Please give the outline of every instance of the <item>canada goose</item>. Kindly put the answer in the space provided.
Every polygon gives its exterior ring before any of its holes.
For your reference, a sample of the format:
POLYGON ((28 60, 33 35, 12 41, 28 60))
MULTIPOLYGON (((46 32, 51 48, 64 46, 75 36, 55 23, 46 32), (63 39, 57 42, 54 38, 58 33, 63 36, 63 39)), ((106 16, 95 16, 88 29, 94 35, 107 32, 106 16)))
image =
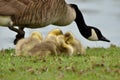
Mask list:
POLYGON ((19 40, 16 45, 15 50, 15 52, 17 56, 22 55, 23 56, 30 55, 29 50, 31 50, 31 48, 32 48, 37 44, 41 43, 43 39, 42 34, 36 31, 35 31, 33 32, 32 32, 29 38, 25 38, 24 40, 24 38, 19 40))
POLYGON ((74 54, 85 55, 86 54, 86 50, 85 49, 79 40, 77 40, 71 32, 67 32, 63 35, 65 36, 65 40, 66 44, 68 44, 72 46, 74 50, 74 54))
POLYGON ((74 21, 75 21, 81 34, 87 39, 89 40, 93 40, 97 41, 98 40, 110 42, 109 40, 104 37, 101 33, 99 29, 95 28, 96 27, 87 26, 84 20, 83 16, 81 12, 78 8, 77 5, 73 4, 68 4, 64 1, 66 0, 1 0, 0 3, 0 16, 7 16, 8 19, 6 20, 5 21, 6 24, 3 25, 10 27, 8 28, 18 33, 14 42, 15 44, 19 39, 23 38, 25 33, 23 29, 26 27, 27 28, 38 28, 46 26, 50 24, 56 25, 63 26, 67 25, 74 21), (19 27, 18 29, 13 26, 17 26, 19 27))

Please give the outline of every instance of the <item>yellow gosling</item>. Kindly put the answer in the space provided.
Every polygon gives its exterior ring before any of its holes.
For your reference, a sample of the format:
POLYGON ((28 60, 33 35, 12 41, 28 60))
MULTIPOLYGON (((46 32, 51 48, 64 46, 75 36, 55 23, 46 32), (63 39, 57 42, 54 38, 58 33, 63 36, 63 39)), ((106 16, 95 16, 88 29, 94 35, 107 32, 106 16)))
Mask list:
POLYGON ((70 45, 65 43, 64 35, 63 34, 62 30, 58 29, 54 29, 50 31, 46 37, 45 40, 46 41, 50 42, 52 45, 51 47, 53 47, 54 44, 54 50, 53 50, 55 54, 58 55, 62 55, 60 54, 65 55, 71 56, 73 53, 73 47, 70 45), (56 47, 55 48, 55 46, 56 46, 56 47), (57 53, 55 53, 55 52, 56 52, 57 53))
POLYGON ((62 31, 59 29, 54 29, 50 31, 46 37, 45 40, 41 41, 42 39, 42 35, 38 34, 38 32, 33 32, 29 38, 28 39, 24 39, 20 40, 16 46, 16 51, 17 55, 28 56, 28 55, 31 56, 35 56, 44 57, 48 55, 58 55, 60 53, 60 49, 58 48, 60 48, 58 43, 57 40, 57 36, 62 34, 62 31))
POLYGON ((60 52, 56 44, 57 43, 55 43, 52 41, 42 41, 41 43, 37 44, 32 48, 29 50, 30 54, 31 55, 35 55, 41 58, 45 57, 49 55, 58 55, 59 51, 60 52))
POLYGON ((41 57, 44 57, 50 55, 66 55, 71 56, 73 53, 73 47, 70 45, 65 43, 63 32, 59 29, 54 29, 50 31, 47 35, 44 41, 43 41, 39 44, 35 45, 30 51, 31 54, 36 54, 41 57))
POLYGON ((16 56, 21 56, 19 55, 25 56, 30 55, 29 49, 30 51, 36 44, 40 43, 43 39, 42 34, 36 31, 35 31, 33 32, 32 32, 30 37, 28 38, 23 39, 19 40, 17 44, 16 45, 15 50, 16 56))
POLYGON ((61 35, 57 37, 57 39, 59 46, 60 51, 59 55, 64 54, 62 55, 72 56, 74 51, 73 47, 70 45, 65 43, 65 39, 64 35, 61 35))
POLYGON ((83 46, 79 40, 77 40, 71 32, 67 32, 64 34, 65 38, 65 42, 70 45, 74 48, 74 53, 76 54, 85 55, 86 54, 86 50, 83 46))
POLYGON ((47 35, 45 39, 46 40, 51 41, 49 40, 56 42, 57 42, 57 36, 62 35, 63 35, 63 34, 62 30, 61 30, 57 28, 58 29, 54 29, 50 31, 47 35))
POLYGON ((34 38, 39 40, 40 41, 44 40, 43 39, 42 34, 41 33, 37 31, 33 31, 31 34, 30 38, 34 38))
POLYGON ((44 57, 50 55, 57 55, 61 52, 60 51, 59 47, 60 49, 57 39, 58 36, 63 34, 61 30, 59 29, 54 29, 50 31, 47 35, 45 39, 46 40, 44 40, 40 43, 35 45, 30 51, 30 54, 33 55, 35 54, 41 57, 44 57))
POLYGON ((57 55, 59 55, 57 54, 61 51, 59 51, 60 49, 58 48, 60 48, 57 38, 59 35, 63 35, 63 34, 62 30, 61 30, 57 28, 52 30, 47 34, 47 36, 45 38, 45 42, 47 43, 51 43, 52 46, 50 47, 54 47, 52 51, 53 51, 55 52, 51 54, 57 55), (55 47, 56 47, 56 48, 55 49, 55 47))

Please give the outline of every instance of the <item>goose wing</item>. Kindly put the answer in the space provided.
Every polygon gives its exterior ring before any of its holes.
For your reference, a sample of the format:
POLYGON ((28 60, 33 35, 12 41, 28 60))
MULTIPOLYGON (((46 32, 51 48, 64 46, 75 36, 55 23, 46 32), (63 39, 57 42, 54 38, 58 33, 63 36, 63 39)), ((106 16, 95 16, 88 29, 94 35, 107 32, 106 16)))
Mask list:
POLYGON ((19 14, 23 12, 24 12, 24 10, 27 6, 28 4, 32 2, 32 3, 37 0, 0 0, 0 16, 10 16, 19 14))
POLYGON ((21 3, 25 3, 23 4, 28 5, 29 3, 33 3, 39 1, 37 0, 17 0, 21 2, 21 3))

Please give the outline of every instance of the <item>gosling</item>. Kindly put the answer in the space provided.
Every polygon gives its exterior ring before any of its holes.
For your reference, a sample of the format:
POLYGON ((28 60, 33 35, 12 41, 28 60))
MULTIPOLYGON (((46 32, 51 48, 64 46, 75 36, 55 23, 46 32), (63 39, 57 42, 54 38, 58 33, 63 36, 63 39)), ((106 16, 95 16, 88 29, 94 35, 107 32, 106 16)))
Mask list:
POLYGON ((86 54, 86 50, 85 49, 79 40, 77 40, 71 32, 66 32, 64 35, 66 44, 71 45, 72 46, 74 50, 73 51, 74 54, 81 55, 85 55, 86 54))
POLYGON ((41 42, 43 39, 42 34, 36 31, 35 31, 33 32, 32 32, 30 37, 28 38, 24 38, 18 41, 18 43, 16 45, 15 50, 16 56, 23 56, 32 55, 30 52, 31 49, 36 45, 40 43, 41 43, 41 42))

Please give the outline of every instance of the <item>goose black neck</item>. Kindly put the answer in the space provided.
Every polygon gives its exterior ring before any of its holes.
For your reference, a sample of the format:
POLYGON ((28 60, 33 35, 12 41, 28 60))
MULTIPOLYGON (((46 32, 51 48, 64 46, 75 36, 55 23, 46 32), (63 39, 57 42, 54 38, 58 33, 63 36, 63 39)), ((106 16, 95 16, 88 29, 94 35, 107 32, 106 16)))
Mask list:
POLYGON ((75 21, 77 24, 77 25, 81 26, 85 26, 83 27, 87 26, 84 20, 83 16, 81 12, 77 6, 78 5, 73 4, 69 4, 72 5, 70 6, 74 8, 76 13, 76 17, 75 21))
POLYGON ((76 17, 75 21, 77 25, 79 30, 83 37, 84 36, 85 38, 89 38, 87 37, 91 35, 91 31, 89 26, 87 26, 84 20, 84 18, 81 12, 78 8, 77 5, 73 4, 70 4, 72 8, 74 8, 76 13, 76 17))

